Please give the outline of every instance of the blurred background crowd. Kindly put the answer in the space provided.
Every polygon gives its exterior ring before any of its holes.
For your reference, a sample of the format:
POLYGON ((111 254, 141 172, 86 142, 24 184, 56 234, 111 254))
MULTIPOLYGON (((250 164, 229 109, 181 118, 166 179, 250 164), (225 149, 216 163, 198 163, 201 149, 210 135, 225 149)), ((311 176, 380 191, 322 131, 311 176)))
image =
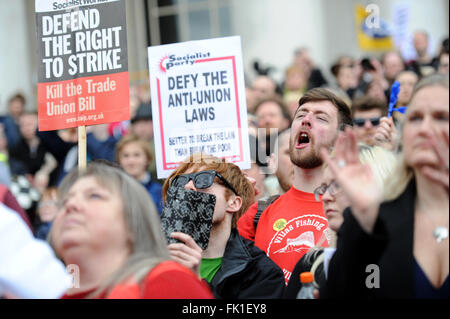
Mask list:
MULTIPOLYGON (((396 107, 407 107, 414 86, 421 78, 434 73, 449 75, 448 1, 373 1, 379 8, 380 23, 370 44, 365 43, 358 22, 358 11, 367 7, 367 1, 273 1, 196 1, 183 0, 165 1, 127 1, 128 42, 130 63, 130 121, 98 125, 88 128, 88 160, 103 159, 116 162, 144 185, 161 212, 161 186, 164 181, 156 179, 151 105, 146 58, 146 46, 220 36, 241 35, 246 77, 246 95, 252 167, 245 173, 256 180, 257 199, 287 191, 291 187, 293 170, 289 155, 288 134, 279 134, 289 128, 300 99, 307 90, 318 87, 329 88, 350 105, 358 139, 368 145, 373 145, 375 133, 387 113, 392 85, 396 80, 401 84, 396 107), (280 20, 287 23, 280 28, 280 20)), ((77 164, 77 128, 38 133, 35 88, 37 77, 35 67, 34 1, 11 1, 0 0, 1 32, 4 37, 1 62, 0 121, 0 183, 15 197, 36 237, 45 238, 56 214, 56 199, 57 187, 66 173, 77 164), (19 38, 18 43, 11 45, 8 31, 19 38)), ((402 122, 402 114, 396 111, 393 116, 396 125, 402 122)))

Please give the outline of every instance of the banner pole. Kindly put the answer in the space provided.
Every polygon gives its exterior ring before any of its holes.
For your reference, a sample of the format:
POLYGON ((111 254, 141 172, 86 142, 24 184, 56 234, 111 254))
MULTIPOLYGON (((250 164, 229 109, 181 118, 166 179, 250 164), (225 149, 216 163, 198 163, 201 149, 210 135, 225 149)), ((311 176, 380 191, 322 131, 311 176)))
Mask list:
POLYGON ((78 129, 78 166, 79 170, 83 170, 86 168, 87 156, 87 149, 86 130, 86 126, 79 126, 78 129))

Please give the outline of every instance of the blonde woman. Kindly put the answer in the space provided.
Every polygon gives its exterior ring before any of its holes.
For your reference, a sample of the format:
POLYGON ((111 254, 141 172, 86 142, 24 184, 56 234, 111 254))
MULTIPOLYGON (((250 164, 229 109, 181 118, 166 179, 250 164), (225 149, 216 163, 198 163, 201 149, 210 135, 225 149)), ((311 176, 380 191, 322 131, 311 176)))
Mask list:
POLYGON ((59 188, 59 199, 61 207, 52 227, 49 239, 56 253, 65 263, 79 270, 79 284, 68 290, 63 298, 188 298, 211 298, 212 294, 206 284, 202 283, 191 270, 169 260, 168 248, 155 207, 143 186, 120 169, 101 163, 92 163, 83 171, 72 170, 65 178, 59 188))
POLYGON ((376 182, 369 167, 360 163, 357 157, 357 148, 354 134, 349 130, 337 140, 335 157, 332 161, 324 152, 325 159, 350 203, 350 209, 344 212, 344 222, 340 229, 336 253, 330 262, 327 284, 321 292, 321 297, 378 298, 449 298, 449 241, 448 237, 449 203, 449 90, 448 77, 434 75, 421 81, 416 86, 401 129, 403 153, 399 166, 395 170, 384 192, 388 200, 382 203, 383 191, 376 182))

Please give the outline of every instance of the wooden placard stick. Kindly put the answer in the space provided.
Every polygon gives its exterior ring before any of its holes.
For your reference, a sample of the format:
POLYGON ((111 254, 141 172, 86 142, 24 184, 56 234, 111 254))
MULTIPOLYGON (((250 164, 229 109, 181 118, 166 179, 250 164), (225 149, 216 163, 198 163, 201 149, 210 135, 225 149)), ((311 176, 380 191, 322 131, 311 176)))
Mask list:
POLYGON ((86 130, 86 126, 79 126, 78 129, 78 166, 79 170, 83 170, 86 168, 87 162, 87 147, 86 130))

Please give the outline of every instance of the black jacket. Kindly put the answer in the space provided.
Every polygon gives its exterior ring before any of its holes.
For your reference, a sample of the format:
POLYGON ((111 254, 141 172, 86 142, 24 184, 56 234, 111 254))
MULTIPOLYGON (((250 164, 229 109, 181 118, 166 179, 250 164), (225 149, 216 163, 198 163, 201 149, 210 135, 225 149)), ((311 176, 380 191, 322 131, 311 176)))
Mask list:
POLYGON ((372 234, 365 233, 348 208, 344 213, 344 222, 339 231, 337 249, 330 262, 327 283, 320 292, 321 298, 414 298, 414 268, 413 245, 414 215, 414 202, 416 195, 416 186, 413 179, 400 197, 392 201, 384 203, 380 206, 379 214, 372 234), (379 266, 379 288, 367 288, 366 280, 370 287, 375 281, 373 276, 376 272, 372 266, 367 268, 370 264, 379 266))
POLYGON ((210 284, 211 289, 217 299, 252 299, 281 298, 285 287, 284 275, 281 269, 261 250, 254 246, 253 242, 246 239, 239 235, 236 229, 233 229, 227 244, 222 261, 221 267, 215 275, 210 284))
POLYGON ((33 153, 25 139, 22 137, 14 146, 9 148, 9 154, 10 170, 13 175, 21 175, 30 174, 34 175, 41 167, 45 161, 45 155, 47 150, 41 142, 39 144, 36 150, 33 153))

